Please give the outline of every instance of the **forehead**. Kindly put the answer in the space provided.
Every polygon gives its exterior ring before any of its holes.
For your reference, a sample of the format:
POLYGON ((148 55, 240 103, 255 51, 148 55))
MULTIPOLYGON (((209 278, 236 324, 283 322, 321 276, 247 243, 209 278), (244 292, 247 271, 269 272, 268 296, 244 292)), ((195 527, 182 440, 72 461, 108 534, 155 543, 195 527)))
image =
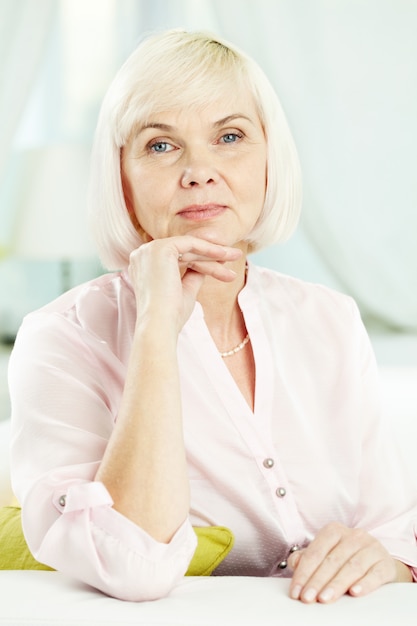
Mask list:
POLYGON ((166 108, 154 104, 144 120, 139 121, 137 129, 150 126, 154 123, 164 123, 176 126, 186 123, 202 123, 215 126, 229 124, 233 125, 233 121, 238 118, 246 119, 253 124, 263 126, 257 106, 252 95, 248 89, 243 88, 234 90, 225 90, 223 94, 217 94, 211 98, 206 99, 205 102, 186 102, 166 108))

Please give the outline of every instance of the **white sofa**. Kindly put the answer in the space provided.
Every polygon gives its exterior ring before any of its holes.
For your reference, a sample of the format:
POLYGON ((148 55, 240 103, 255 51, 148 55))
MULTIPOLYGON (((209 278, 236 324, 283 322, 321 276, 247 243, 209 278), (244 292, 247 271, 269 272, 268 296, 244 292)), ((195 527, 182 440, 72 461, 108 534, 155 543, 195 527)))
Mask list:
POLYGON ((417 453, 417 367, 380 367, 381 392, 383 409, 384 414, 391 424, 394 436, 398 442, 402 453, 413 476, 417 488, 417 467, 416 463, 417 453))

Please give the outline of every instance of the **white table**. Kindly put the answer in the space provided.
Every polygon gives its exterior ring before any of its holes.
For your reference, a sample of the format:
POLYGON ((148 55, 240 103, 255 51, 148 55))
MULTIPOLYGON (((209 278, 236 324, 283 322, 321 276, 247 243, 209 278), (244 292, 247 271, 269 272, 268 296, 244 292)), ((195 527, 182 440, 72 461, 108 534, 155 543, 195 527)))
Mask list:
POLYGON ((281 624, 288 626, 400 626, 417 624, 417 584, 398 583, 385 586, 367 597, 361 598, 344 597, 332 605, 306 605, 289 599, 287 595, 289 581, 271 578, 215 577, 187 578, 166 598, 154 602, 134 603, 112 599, 84 585, 55 572, 33 571, 0 571, 0 624, 34 626, 47 626, 54 624, 61 626, 96 626, 133 624, 139 626, 274 626, 281 624))

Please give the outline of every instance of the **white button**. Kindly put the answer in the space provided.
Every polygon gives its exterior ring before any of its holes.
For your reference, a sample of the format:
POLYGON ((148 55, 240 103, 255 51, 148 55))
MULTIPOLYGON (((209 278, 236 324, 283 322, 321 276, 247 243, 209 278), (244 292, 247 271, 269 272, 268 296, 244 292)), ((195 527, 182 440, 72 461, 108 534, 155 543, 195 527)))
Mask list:
POLYGON ((273 467, 274 465, 274 460, 271 458, 266 458, 263 462, 264 467, 268 468, 269 469, 273 467))
POLYGON ((286 494, 286 489, 282 487, 276 490, 276 495, 281 498, 285 496, 286 494))
POLYGON ((59 504, 61 507, 65 507, 66 501, 66 497, 67 496, 63 495, 59 498, 59 504))

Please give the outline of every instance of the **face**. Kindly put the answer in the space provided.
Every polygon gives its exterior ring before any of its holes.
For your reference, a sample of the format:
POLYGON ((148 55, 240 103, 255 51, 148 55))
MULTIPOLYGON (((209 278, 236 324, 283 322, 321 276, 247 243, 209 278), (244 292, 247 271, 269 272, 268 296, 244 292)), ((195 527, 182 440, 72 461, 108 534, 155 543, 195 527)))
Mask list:
POLYGON ((244 241, 253 228, 263 207, 266 188, 266 140, 255 106, 249 93, 244 92, 231 98, 218 100, 204 108, 158 113, 143 127, 139 127, 123 149, 122 160, 123 187, 127 206, 133 221, 144 241, 173 236, 190 234, 224 245, 246 247, 244 241))

